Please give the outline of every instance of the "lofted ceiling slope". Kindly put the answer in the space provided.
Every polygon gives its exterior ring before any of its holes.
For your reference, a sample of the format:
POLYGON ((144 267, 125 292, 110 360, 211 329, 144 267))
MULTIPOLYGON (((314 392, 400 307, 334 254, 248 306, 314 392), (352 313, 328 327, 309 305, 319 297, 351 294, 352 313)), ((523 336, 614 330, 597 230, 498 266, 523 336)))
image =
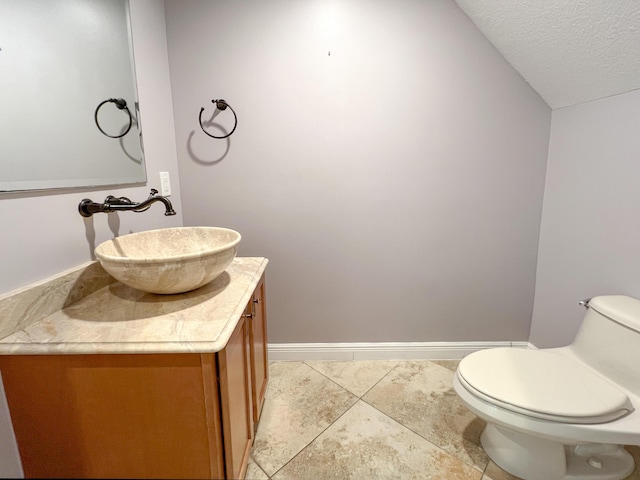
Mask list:
POLYGON ((622 93, 640 88, 640 0, 454 0, 507 60, 552 108, 564 107, 622 93))

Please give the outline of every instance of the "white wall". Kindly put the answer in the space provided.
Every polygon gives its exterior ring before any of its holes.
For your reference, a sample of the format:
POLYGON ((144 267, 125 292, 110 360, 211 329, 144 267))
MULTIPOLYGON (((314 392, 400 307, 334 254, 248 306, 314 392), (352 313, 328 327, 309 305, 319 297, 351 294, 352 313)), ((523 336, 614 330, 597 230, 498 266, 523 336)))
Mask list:
POLYGON ((182 225, 182 210, 174 134, 164 19, 163 2, 154 0, 131 0, 134 46, 148 180, 145 185, 130 187, 115 187, 103 189, 67 189, 25 193, 0 194, 0 217, 2 224, 0 231, 0 264, 2 272, 0 276, 0 294, 6 293, 93 259, 93 247, 115 235, 156 228, 182 225), (165 218, 163 205, 154 205, 144 213, 125 212, 114 214, 98 214, 87 220, 78 214, 78 204, 84 197, 101 202, 107 195, 126 196, 135 201, 146 200, 151 187, 160 190, 159 171, 169 171, 172 179, 172 202, 178 215, 165 218))
MULTIPOLYGON (((0 217, 2 224, 0 231, 0 262, 2 272, 0 279, 0 294, 7 292, 91 260, 93 246, 115 235, 182 224, 182 211, 173 127, 173 121, 166 44, 163 3, 156 0, 131 0, 134 45, 143 127, 148 180, 147 186, 86 191, 81 190, 5 195, 0 196, 0 217), (87 221, 78 214, 77 205, 85 196, 101 202, 107 194, 125 195, 135 200, 145 200, 151 187, 159 188, 158 171, 169 171, 172 178, 172 202, 178 214, 172 217, 165 217, 162 205, 155 205, 146 213, 99 214, 87 221)), ((3 392, 0 388, 0 477, 18 477, 22 475, 3 392)))
MULTIPOLYGON (((165 5, 178 154, 183 191, 184 218, 187 225, 218 225, 237 229, 243 236, 239 254, 270 257, 268 274, 270 342, 438 341, 527 340, 532 312, 536 260, 551 110, 488 42, 453 1, 313 0, 248 0, 243 2, 166 0, 165 5), (198 111, 205 105, 204 119, 212 117, 212 98, 225 98, 238 113, 238 128, 228 141, 209 139, 198 127, 198 111)), ((232 127, 228 110, 214 119, 225 129, 232 127)), ((221 130, 212 125, 210 132, 220 136, 221 130)))
POLYGON ((624 294, 640 298, 640 183, 640 90, 554 111, 553 112, 545 197, 541 230, 536 291, 530 341, 538 347, 560 346, 571 342, 584 315, 584 310, 576 305, 579 300, 597 295, 624 294))

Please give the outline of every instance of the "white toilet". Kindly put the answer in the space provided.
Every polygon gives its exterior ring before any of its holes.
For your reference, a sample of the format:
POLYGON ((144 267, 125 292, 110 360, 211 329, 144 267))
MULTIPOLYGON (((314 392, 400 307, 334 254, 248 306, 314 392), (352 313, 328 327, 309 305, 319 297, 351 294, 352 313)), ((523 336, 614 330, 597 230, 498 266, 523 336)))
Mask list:
POLYGON ((532 350, 512 348, 498 348, 475 352, 461 360, 454 379, 454 389, 468 408, 488 423, 480 438, 483 448, 495 463, 515 476, 528 480, 622 480, 634 470, 634 460, 621 445, 640 445, 640 316, 640 300, 624 296, 601 296, 582 303, 588 308, 585 318, 572 344, 559 348, 532 350))

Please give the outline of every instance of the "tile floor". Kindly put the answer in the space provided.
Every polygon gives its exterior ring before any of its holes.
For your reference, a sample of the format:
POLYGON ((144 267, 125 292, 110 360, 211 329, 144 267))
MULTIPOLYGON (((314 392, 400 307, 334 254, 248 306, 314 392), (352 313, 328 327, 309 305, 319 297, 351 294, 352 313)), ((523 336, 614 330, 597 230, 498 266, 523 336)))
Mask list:
MULTIPOLYGON (((246 477, 251 480, 397 479, 480 480, 515 480, 490 461, 480 446, 479 439, 484 423, 468 411, 458 399, 452 387, 452 379, 458 361, 370 361, 336 362, 309 361, 305 362, 271 362, 270 367, 270 382, 246 477)), ((633 447, 629 449, 640 465, 640 447, 633 447)), ((640 474, 636 470, 627 480, 640 480, 640 474)))

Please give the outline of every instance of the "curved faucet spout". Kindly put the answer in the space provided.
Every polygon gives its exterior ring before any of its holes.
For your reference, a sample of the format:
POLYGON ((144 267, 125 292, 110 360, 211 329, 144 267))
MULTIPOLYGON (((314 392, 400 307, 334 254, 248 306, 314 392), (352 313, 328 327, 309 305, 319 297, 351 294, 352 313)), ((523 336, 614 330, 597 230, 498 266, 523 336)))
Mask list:
POLYGON ((79 214, 85 217, 90 217, 96 213, 107 213, 119 211, 127 211, 142 212, 148 210, 153 203, 160 202, 164 204, 165 208, 165 216, 177 215, 169 199, 163 196, 157 195, 158 191, 152 188, 150 195, 144 202, 136 203, 125 197, 116 197, 111 195, 107 196, 103 203, 96 203, 89 199, 83 199, 78 206, 79 214))
POLYGON ((136 205, 133 211, 138 212, 146 211, 153 203, 158 202, 162 202, 165 207, 165 216, 177 215, 176 214, 169 199, 163 196, 155 195, 159 192, 155 189, 152 189, 150 195, 148 199, 136 205))

